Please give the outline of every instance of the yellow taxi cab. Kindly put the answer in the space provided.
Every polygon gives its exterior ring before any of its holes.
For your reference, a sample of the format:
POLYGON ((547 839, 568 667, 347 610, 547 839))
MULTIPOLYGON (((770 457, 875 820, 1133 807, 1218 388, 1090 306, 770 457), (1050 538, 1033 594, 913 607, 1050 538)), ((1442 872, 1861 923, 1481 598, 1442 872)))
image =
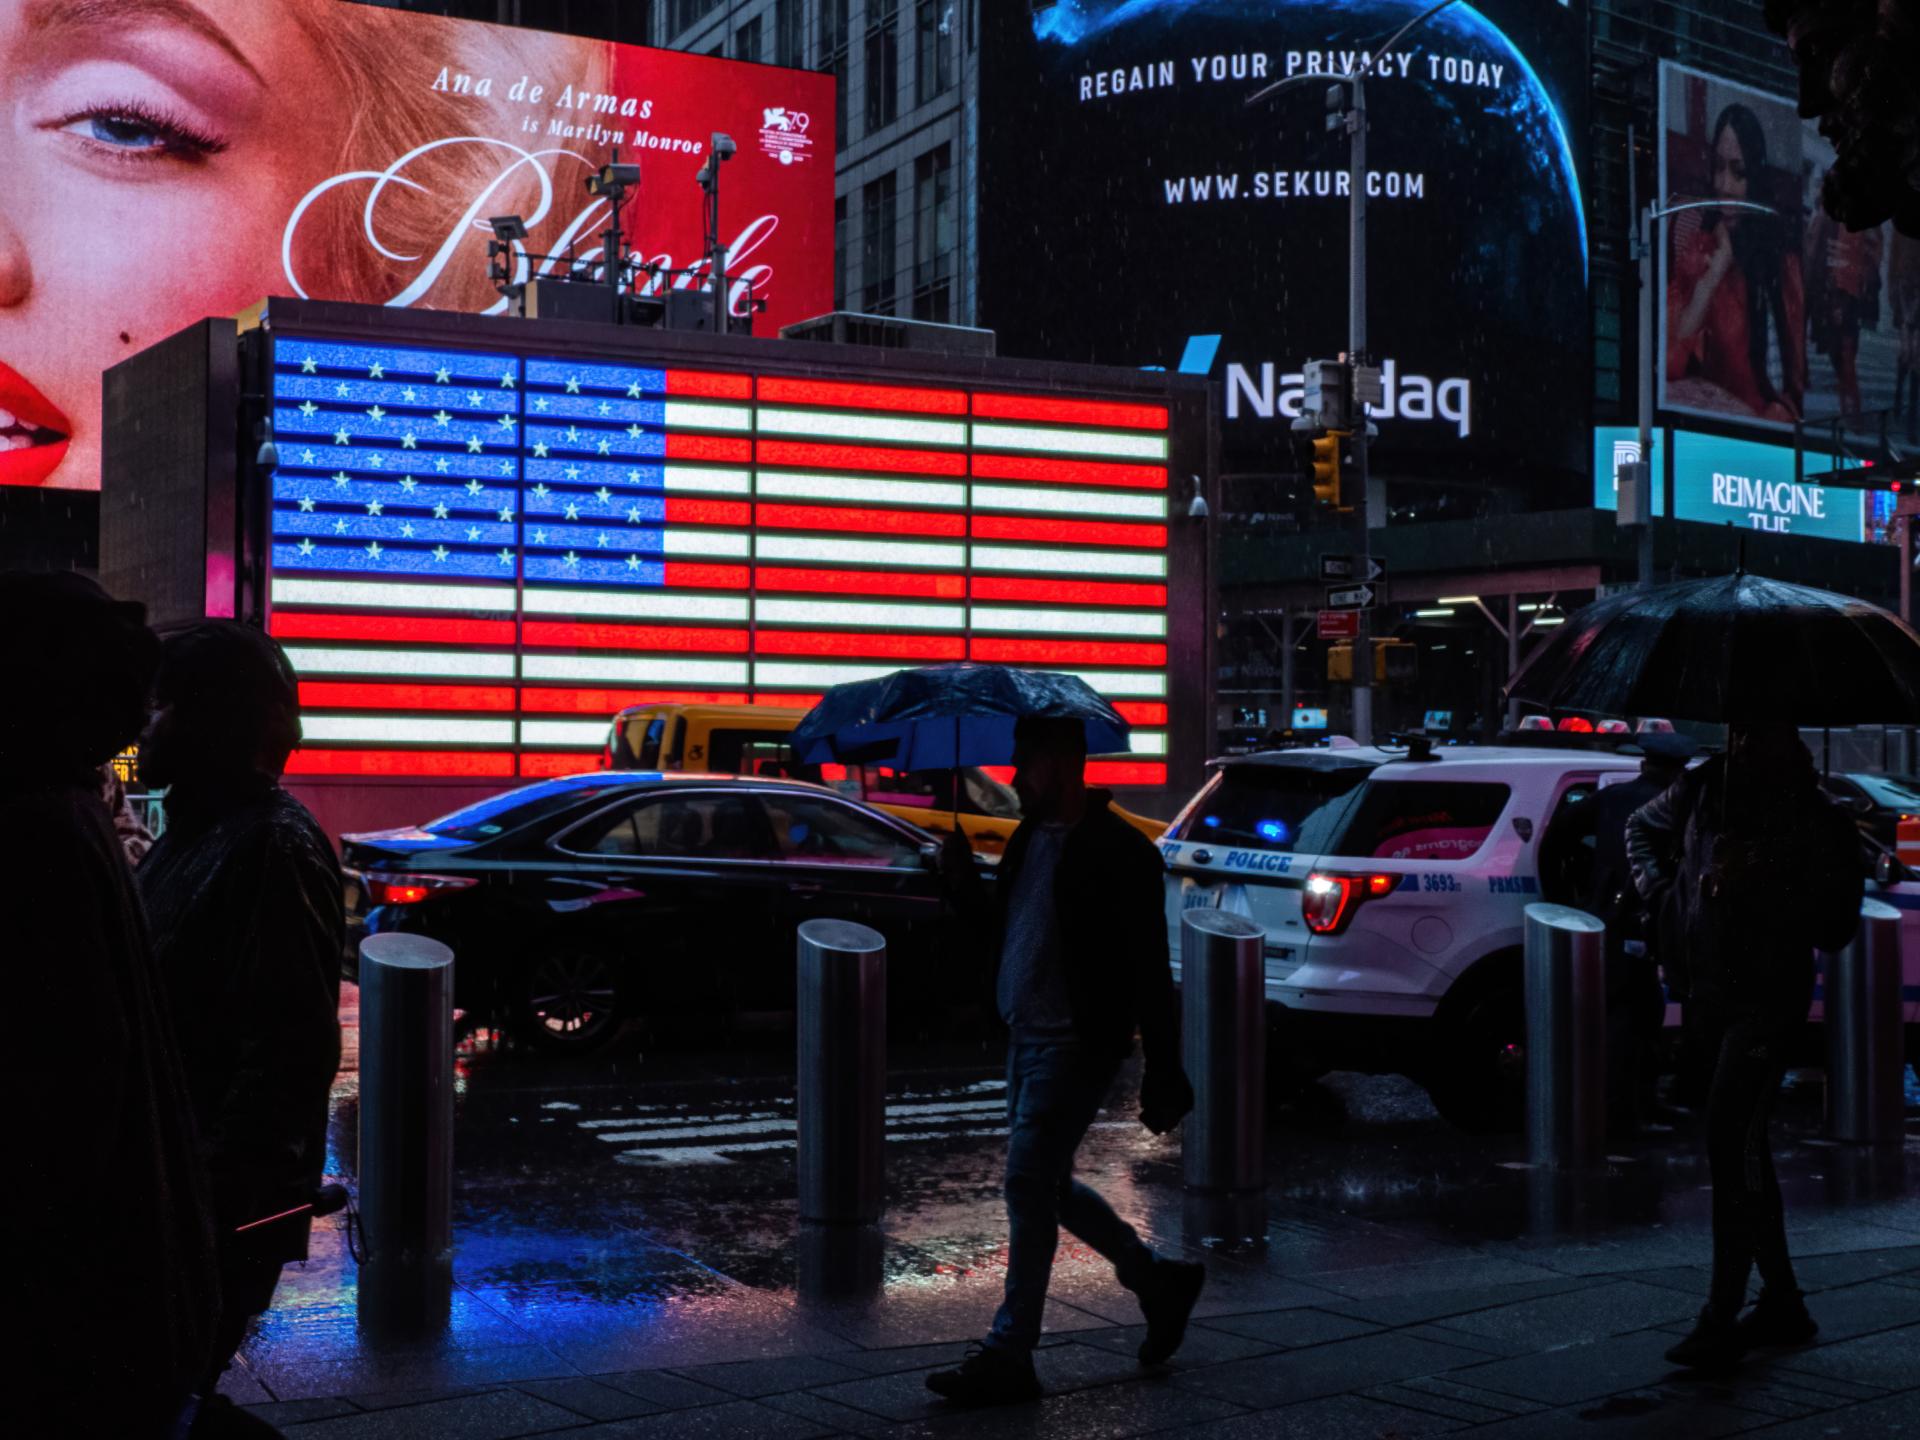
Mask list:
MULTIPOLYGON (((959 826, 977 853, 997 861, 1020 819, 1018 799, 1004 775, 978 767, 962 770, 957 796, 950 771, 897 772, 886 766, 801 765, 793 757, 786 738, 807 712, 799 708, 711 704, 661 703, 630 706, 612 720, 605 757, 607 768, 760 775, 822 782, 934 833, 945 834, 959 826)), ((1165 829, 1165 822, 1134 814, 1115 804, 1114 812, 1156 841, 1165 829)))

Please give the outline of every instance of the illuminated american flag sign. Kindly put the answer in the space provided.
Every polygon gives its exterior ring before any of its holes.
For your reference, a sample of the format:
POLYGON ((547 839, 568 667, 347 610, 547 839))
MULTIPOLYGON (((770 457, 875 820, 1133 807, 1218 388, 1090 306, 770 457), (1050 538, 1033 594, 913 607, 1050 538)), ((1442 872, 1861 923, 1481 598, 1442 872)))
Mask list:
POLYGON ((972 659, 1078 673, 1134 722, 1133 755, 1095 762, 1094 777, 1123 786, 1166 784, 1169 704, 1169 412, 1166 405, 1015 389, 801 377, 706 365, 684 368, 484 350, 355 343, 278 334, 271 350, 272 417, 280 461, 271 476, 269 624, 300 672, 306 741, 293 774, 512 779, 591 768, 620 706, 659 700, 808 706, 830 685, 934 661, 972 659))

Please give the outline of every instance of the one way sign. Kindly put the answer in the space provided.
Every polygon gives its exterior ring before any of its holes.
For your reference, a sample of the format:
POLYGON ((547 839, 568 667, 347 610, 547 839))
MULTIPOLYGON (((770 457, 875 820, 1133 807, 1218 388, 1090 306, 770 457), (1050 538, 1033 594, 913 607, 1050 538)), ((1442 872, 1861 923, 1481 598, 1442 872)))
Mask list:
POLYGON ((1374 607, 1376 596, 1375 588, 1370 585, 1358 585, 1346 587, 1332 586, 1326 589, 1326 608, 1333 610, 1367 610, 1374 607))
POLYGON ((1370 556, 1363 562, 1360 557, 1350 554, 1324 554, 1320 555, 1320 579, 1324 582, 1350 581, 1369 583, 1383 579, 1388 571, 1385 563, 1370 556))

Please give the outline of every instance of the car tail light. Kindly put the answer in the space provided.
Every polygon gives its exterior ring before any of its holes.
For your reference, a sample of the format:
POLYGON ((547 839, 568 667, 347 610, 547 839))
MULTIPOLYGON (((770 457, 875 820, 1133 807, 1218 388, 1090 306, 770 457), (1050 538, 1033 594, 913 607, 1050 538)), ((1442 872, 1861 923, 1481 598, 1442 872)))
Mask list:
POLYGON ((1389 894, 1400 884, 1401 876, 1390 873, 1348 874, 1315 871, 1310 873, 1305 883, 1302 913, 1309 930, 1315 934, 1336 934, 1344 930, 1361 904, 1368 900, 1389 894))
POLYGON ((419 873, 396 873, 365 876, 370 897, 376 905, 406 905, 417 904, 437 895, 473 887, 477 882, 475 878, 419 873))

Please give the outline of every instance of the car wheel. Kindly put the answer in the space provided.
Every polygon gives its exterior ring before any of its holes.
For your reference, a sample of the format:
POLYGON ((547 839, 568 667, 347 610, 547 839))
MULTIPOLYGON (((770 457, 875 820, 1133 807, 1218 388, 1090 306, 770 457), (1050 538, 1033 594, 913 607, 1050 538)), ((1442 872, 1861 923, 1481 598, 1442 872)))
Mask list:
POLYGON ((561 948, 543 954, 528 967, 516 1030, 531 1045, 554 1053, 583 1054, 610 1040, 622 1023, 614 968, 610 959, 599 951, 561 948))
POLYGON ((1437 1110, 1451 1125, 1471 1133, 1514 1133, 1520 1129, 1524 1118, 1527 1055, 1524 997, 1516 967, 1505 967, 1444 1002, 1434 1021, 1438 1029, 1426 1085, 1437 1110))

